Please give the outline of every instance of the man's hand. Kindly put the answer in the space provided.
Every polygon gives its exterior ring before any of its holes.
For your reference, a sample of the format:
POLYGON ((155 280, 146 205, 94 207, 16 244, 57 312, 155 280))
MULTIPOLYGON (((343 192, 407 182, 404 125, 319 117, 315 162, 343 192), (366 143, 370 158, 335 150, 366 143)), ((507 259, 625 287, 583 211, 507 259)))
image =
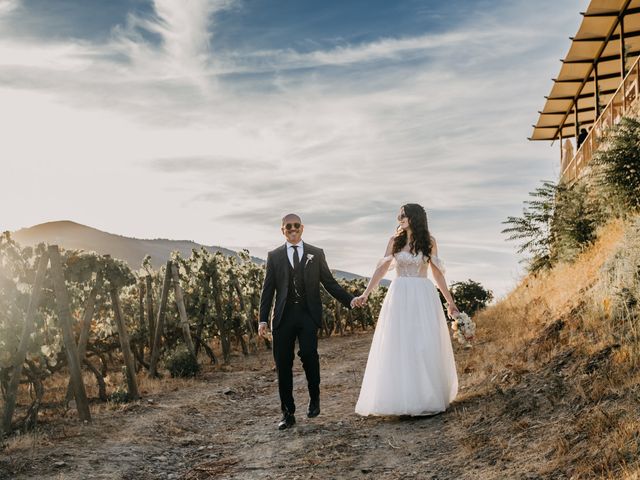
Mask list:
POLYGON ((352 299, 351 303, 352 309, 355 305, 355 307, 362 307, 366 304, 368 297, 369 296, 364 294, 359 296, 352 299))
POLYGON ((262 322, 259 324, 258 330, 258 334, 260 337, 264 337, 267 336, 268 323, 262 322))

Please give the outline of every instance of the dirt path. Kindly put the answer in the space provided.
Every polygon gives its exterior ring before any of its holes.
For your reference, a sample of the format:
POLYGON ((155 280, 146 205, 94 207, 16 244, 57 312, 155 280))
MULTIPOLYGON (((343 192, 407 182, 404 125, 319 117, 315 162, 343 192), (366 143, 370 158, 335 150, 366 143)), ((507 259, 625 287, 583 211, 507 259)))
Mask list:
POLYGON ((176 391, 147 396, 141 401, 116 411, 105 409, 95 414, 92 425, 78 426, 74 418, 64 420, 54 436, 38 439, 36 448, 30 448, 28 440, 20 447, 15 446, 0 454, 0 478, 77 479, 197 479, 220 478, 247 479, 414 478, 427 479, 504 478, 490 465, 467 459, 460 441, 464 436, 464 429, 459 425, 460 411, 474 406, 457 403, 445 414, 423 419, 361 418, 353 412, 372 333, 320 340, 322 380, 321 415, 313 420, 305 416, 307 398, 303 371, 297 359, 295 367, 295 396, 298 407, 297 424, 292 430, 278 431, 279 403, 270 353, 265 351, 246 359, 234 357, 231 371, 208 370, 199 379, 176 391))

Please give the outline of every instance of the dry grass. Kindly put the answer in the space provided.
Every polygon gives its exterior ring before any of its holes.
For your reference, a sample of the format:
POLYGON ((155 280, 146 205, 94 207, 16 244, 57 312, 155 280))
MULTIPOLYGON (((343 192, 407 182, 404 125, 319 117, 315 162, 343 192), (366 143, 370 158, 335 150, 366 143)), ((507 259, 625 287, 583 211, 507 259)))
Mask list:
POLYGON ((461 368, 472 375, 473 386, 460 396, 462 402, 477 407, 463 419, 469 436, 466 444, 472 454, 480 451, 494 460, 535 465, 536 474, 548 478, 637 478, 640 471, 638 457, 640 453, 640 422, 638 413, 640 404, 637 321, 630 317, 621 318, 619 308, 612 306, 611 282, 606 277, 602 267, 623 249, 624 236, 632 224, 616 220, 601 230, 598 241, 573 263, 560 265, 548 272, 525 278, 510 295, 478 316, 478 338, 483 339, 471 355, 464 355, 459 362, 461 368))

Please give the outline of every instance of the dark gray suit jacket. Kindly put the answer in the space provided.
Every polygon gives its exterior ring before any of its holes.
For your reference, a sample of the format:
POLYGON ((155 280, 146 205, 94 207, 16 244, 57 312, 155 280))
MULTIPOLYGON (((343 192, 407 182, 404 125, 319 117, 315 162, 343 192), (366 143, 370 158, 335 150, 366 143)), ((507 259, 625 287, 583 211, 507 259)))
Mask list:
MULTIPOLYGON (((320 293, 320 284, 335 298, 348 308, 353 297, 340 286, 333 276, 327 264, 323 250, 304 242, 304 255, 300 262, 303 262, 306 299, 309 312, 315 324, 320 328, 322 324, 322 303, 320 293)), ((275 294, 275 305, 271 328, 275 331, 278 327, 284 311, 288 292, 290 267, 285 244, 268 253, 265 278, 263 286, 260 304, 260 322, 268 322, 275 294)))

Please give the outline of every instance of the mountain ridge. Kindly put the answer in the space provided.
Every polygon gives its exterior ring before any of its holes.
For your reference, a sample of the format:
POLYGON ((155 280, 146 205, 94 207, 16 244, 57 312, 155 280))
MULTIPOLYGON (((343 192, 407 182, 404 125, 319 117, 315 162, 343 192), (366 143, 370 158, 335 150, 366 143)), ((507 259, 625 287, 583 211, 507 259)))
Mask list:
MULTIPOLYGON (((192 249, 204 248, 212 253, 220 252, 228 256, 236 256, 238 251, 215 245, 204 245, 192 240, 176 240, 165 238, 142 239, 104 231, 99 229, 70 220, 55 220, 23 228, 10 232, 11 236, 15 241, 24 246, 34 246, 41 242, 58 245, 63 248, 90 251, 94 251, 101 254, 109 254, 113 257, 123 260, 134 270, 138 269, 146 255, 150 255, 152 264, 156 269, 170 259, 171 252, 176 250, 186 257, 190 256, 192 249)), ((365 278, 353 273, 340 270, 332 270, 335 276, 346 280, 361 278, 365 278)), ((265 260, 251 255, 251 260, 258 264, 264 264, 265 260)))

